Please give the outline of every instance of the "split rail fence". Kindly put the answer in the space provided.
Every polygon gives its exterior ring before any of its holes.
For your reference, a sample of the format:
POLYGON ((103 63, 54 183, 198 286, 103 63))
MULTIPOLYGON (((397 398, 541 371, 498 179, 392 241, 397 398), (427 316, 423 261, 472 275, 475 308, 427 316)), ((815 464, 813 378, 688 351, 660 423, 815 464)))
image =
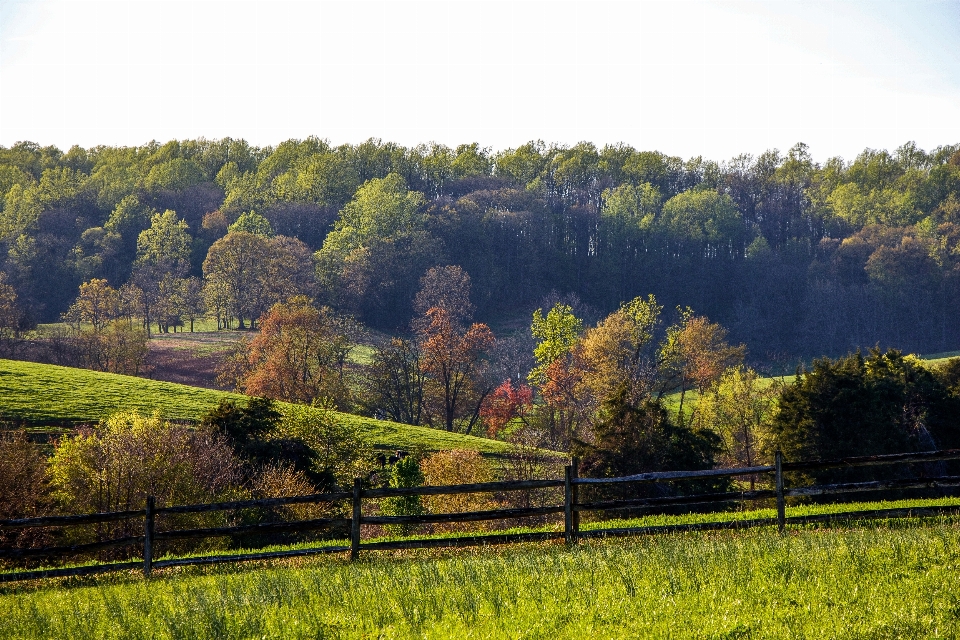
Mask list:
POLYGON ((785 463, 779 451, 772 466, 690 471, 656 472, 613 478, 578 478, 576 463, 566 467, 564 480, 507 481, 445 486, 364 489, 360 479, 356 479, 352 490, 313 495, 178 506, 155 507, 153 496, 147 499, 144 509, 105 513, 43 517, 0 521, 0 531, 38 527, 60 527, 142 519, 144 534, 72 546, 37 548, 0 548, 0 560, 27 560, 37 558, 62 558, 122 547, 142 547, 142 558, 134 561, 0 573, 0 582, 82 575, 136 569, 148 577, 154 568, 269 559, 332 553, 348 553, 353 560, 363 551, 489 545, 562 539, 571 545, 585 538, 643 535, 682 531, 777 526, 781 532, 790 524, 800 525, 852 519, 928 517, 960 512, 960 506, 946 507, 884 509, 786 517, 786 498, 832 496, 852 493, 916 489, 944 489, 960 487, 960 476, 920 477, 784 488, 784 473, 839 468, 941 462, 960 459, 960 449, 785 463), (363 515, 363 500, 405 496, 426 496, 517 491, 563 487, 564 499, 561 505, 422 515, 363 515), (282 551, 199 556, 154 560, 155 543, 179 539, 233 536, 242 534, 316 531, 338 526, 350 528, 349 545, 320 546, 282 551), (776 500, 777 517, 771 518, 623 528, 580 529, 580 513, 630 509, 680 507, 691 508, 760 500, 776 500), (321 503, 341 503, 348 500, 352 503, 352 518, 327 518, 206 528, 154 530, 157 515, 203 513, 321 503), (579 498, 580 487, 626 483, 650 483, 757 475, 773 474, 773 489, 583 502, 579 498), (361 525, 412 525, 512 520, 553 514, 564 515, 564 530, 518 533, 492 533, 451 537, 361 541, 361 525))

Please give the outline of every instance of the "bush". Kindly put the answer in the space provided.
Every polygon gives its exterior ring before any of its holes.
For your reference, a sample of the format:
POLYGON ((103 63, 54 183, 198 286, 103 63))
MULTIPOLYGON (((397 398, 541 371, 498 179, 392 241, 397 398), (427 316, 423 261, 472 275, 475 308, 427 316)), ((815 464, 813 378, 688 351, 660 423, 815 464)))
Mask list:
POLYGON ((312 456, 312 470, 319 489, 325 491, 340 487, 351 487, 355 477, 366 477, 373 469, 372 450, 362 437, 362 431, 357 423, 339 418, 330 403, 324 403, 316 406, 288 405, 282 409, 282 419, 274 437, 303 443, 310 449, 312 456))
MULTIPOLYGON (((24 431, 0 432, 0 520, 33 517, 45 514, 49 507, 46 462, 40 448, 29 440, 24 431)), ((46 529, 26 529, 20 530, 0 531, 0 544, 14 546, 42 545, 47 539, 46 529)))
MULTIPOLYGON (((952 366, 931 373, 917 358, 892 350, 882 353, 874 348, 866 359, 859 352, 834 361, 825 358, 814 361, 812 370, 799 372, 796 383, 783 389, 772 427, 776 442, 788 460, 876 455, 960 447, 960 399, 950 387, 952 366)), ((811 474, 818 482, 839 482, 864 480, 874 476, 875 468, 844 470, 825 470, 811 474)), ((914 473, 906 468, 903 473, 914 473)))
MULTIPOLYGON (((396 462, 392 469, 389 486, 395 488, 402 488, 422 486, 425 481, 425 477, 415 457, 408 456, 396 462)), ((415 495, 397 496, 385 498, 381 504, 381 512, 385 515, 393 515, 397 516, 406 515, 414 516, 426 513, 421 496, 415 495)), ((386 529, 394 534, 405 535, 414 529, 414 525, 401 524, 399 525, 386 525, 386 529)))
MULTIPOLYGON (((721 444, 719 437, 712 432, 704 430, 695 431, 687 427, 672 424, 660 403, 654 400, 646 400, 636 405, 629 400, 628 388, 624 385, 603 404, 603 417, 594 428, 595 441, 591 443, 575 440, 572 453, 581 458, 580 473, 585 477, 618 477, 657 471, 713 469, 721 444)), ((678 493, 694 493, 704 491, 724 491, 727 486, 726 480, 672 482, 669 489, 648 483, 592 486, 588 492, 589 498, 632 498, 659 495, 665 490, 678 493)))
MULTIPOLYGON (((477 451, 459 450, 436 452, 421 462, 420 467, 424 476, 426 485, 439 486, 488 482, 493 481, 493 474, 488 464, 477 451)), ((443 513, 457 513, 479 511, 497 508, 497 504, 489 494, 471 493, 465 494, 425 496, 429 512, 438 514, 443 513)), ((436 525, 439 531, 468 531, 488 528, 488 523, 455 523, 436 525)))
MULTIPOLYGON (((192 429, 164 421, 157 415, 146 417, 134 412, 122 412, 113 415, 94 428, 82 429, 77 435, 60 441, 50 462, 50 475, 54 499, 64 512, 73 514, 142 509, 148 496, 155 496, 157 506, 211 502, 239 495, 239 463, 223 435, 208 429, 192 429)), ((134 535, 142 531, 142 520, 128 520, 95 526, 97 539, 105 539, 119 535, 134 535)))

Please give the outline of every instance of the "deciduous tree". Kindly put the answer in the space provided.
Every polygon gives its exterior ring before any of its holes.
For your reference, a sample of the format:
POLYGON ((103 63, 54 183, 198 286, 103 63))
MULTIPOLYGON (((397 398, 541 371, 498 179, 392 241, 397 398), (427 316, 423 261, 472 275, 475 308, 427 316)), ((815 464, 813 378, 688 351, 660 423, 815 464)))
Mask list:
POLYGON ((475 323, 464 331, 458 328, 447 311, 441 308, 433 307, 427 313, 428 322, 420 334, 423 370, 427 373, 427 395, 434 414, 447 431, 453 431, 457 420, 467 418, 465 433, 470 433, 479 416, 480 406, 485 396, 491 391, 482 381, 483 356, 494 343, 494 335, 485 324, 475 323))

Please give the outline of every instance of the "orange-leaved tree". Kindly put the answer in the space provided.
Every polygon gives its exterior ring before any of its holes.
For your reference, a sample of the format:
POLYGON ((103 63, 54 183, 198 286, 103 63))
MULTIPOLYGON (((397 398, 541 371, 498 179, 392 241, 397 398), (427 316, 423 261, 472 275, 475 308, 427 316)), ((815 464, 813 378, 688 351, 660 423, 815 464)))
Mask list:
POLYGON ((486 324, 475 323, 463 332, 447 310, 439 307, 431 307, 426 314, 427 320, 420 333, 422 359, 421 366, 427 375, 426 392, 432 415, 441 421, 446 431, 453 431, 457 420, 466 417, 465 432, 469 434, 479 417, 481 403, 493 388, 484 381, 485 365, 483 356, 495 342, 494 335, 486 324))
POLYGON ((338 317, 327 307, 315 308, 305 296, 295 296, 285 303, 274 304, 260 319, 260 333, 242 346, 225 369, 235 378, 232 382, 242 391, 247 394, 294 402, 308 402, 320 398, 329 398, 340 404, 347 401, 349 393, 344 377, 346 358, 355 343, 358 332, 357 325, 349 319, 338 317))

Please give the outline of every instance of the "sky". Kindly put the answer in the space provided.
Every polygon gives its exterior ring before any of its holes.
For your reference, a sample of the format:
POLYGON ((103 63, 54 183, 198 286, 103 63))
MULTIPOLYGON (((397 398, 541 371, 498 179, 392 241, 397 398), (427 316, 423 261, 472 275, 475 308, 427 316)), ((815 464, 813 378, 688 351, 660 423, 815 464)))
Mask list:
POLYGON ((341 145, 376 137, 409 146, 432 141, 452 146, 472 142, 500 151, 534 140, 569 145, 588 140, 599 146, 618 143, 685 157, 700 155, 716 161, 805 142, 816 160, 837 156, 852 159, 865 148, 892 150, 910 140, 927 149, 960 141, 960 0, 913 0, 909 2, 817 0, 570 2, 549 1, 319 2, 180 0, 0 0, 0 146, 24 140, 60 146, 137 145, 156 140, 234 137, 262 146, 314 135, 341 145))

